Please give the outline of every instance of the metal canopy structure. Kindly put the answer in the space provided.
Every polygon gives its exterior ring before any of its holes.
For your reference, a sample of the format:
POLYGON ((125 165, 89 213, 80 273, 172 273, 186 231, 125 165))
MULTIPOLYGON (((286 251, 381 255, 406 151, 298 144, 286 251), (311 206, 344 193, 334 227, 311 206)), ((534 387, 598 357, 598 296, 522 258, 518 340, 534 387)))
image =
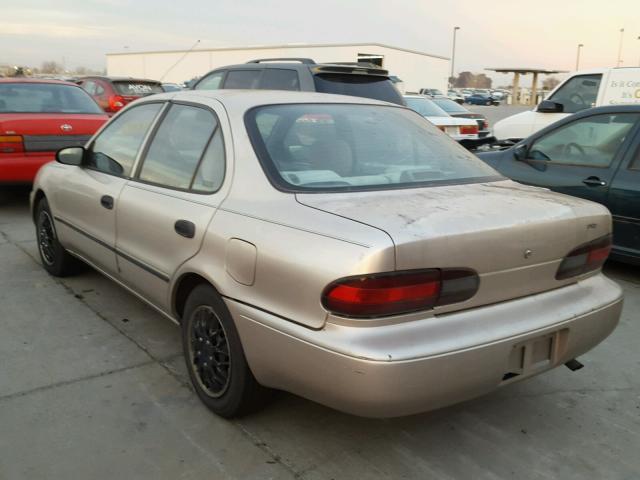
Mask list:
POLYGON ((536 104, 538 76, 541 75, 547 75, 563 73, 567 73, 567 71, 561 70, 553 70, 533 68, 488 68, 485 70, 501 73, 514 73, 514 79, 512 89, 512 98, 514 104, 520 104, 518 94, 520 79, 521 75, 533 74, 531 98, 530 99, 529 104, 534 105, 536 104))

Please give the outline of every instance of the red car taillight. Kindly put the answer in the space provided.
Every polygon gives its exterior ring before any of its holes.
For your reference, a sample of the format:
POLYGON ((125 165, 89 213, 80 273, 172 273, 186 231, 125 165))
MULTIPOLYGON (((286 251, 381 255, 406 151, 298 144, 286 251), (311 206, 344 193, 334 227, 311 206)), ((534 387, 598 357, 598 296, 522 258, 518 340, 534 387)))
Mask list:
POLYGON ((343 278, 332 283, 326 287, 322 296, 322 304, 329 311, 337 315, 360 318, 369 318, 402 314, 416 311, 427 310, 437 306, 460 302, 471 298, 477 291, 480 280, 474 271, 467 269, 427 269, 366 275, 343 278))
POLYGON ((584 274, 585 273, 596 270, 602 267, 609 255, 611 250, 612 239, 611 235, 607 235, 580 246, 569 253, 563 260, 556 274, 556 279, 561 280, 584 274))
POLYGON ((24 152, 24 147, 23 140, 22 136, 18 135, 0 135, 0 153, 19 153, 24 152))
POLYGON ((466 125, 460 126, 460 134, 478 134, 479 130, 477 123, 476 125, 466 125))
POLYGON ((126 103, 123 97, 118 95, 114 95, 114 96, 109 97, 108 104, 109 105, 108 110, 110 112, 116 112, 118 111, 125 106, 126 103))

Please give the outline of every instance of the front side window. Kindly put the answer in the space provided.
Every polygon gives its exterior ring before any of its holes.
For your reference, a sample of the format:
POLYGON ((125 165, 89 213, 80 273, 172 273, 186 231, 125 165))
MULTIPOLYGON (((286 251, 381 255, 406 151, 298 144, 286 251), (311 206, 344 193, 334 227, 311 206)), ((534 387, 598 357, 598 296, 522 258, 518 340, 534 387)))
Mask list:
POLYGON ((236 71, 229 71, 223 87, 226 89, 256 89, 258 86, 258 81, 260 77, 261 70, 234 70, 236 71))
POLYGON ((16 82, 17 83, 0 83, 0 112, 5 113, 58 113, 81 114, 105 114, 87 92, 78 86, 61 84, 16 82))
POLYGON ((206 77, 196 84, 195 89, 197 90, 215 90, 221 88, 221 84, 223 79, 226 72, 224 71, 219 71, 211 74, 206 77))
POLYGON ((573 77, 561 86, 549 99, 554 102, 562 104, 564 107, 563 112, 568 113, 575 113, 590 108, 595 105, 600 84, 602 77, 601 73, 591 75, 582 75, 573 77))
MULTIPOLYGON (((195 173, 199 165, 212 134, 218 125, 216 118, 212 112, 206 109, 185 105, 173 104, 157 130, 146 154, 139 176, 140 180, 151 183, 178 189, 187 189, 191 188, 195 173)), ((211 174, 205 180, 210 180, 211 174)))
POLYGON ((149 129, 162 106, 159 102, 134 107, 128 110, 110 122, 93 143, 88 153, 86 166, 110 174, 126 177, 130 176, 137 154, 149 129))
POLYGON ((497 172, 442 133, 427 121, 408 109, 384 106, 341 104, 293 104, 258 107, 248 112, 245 119, 253 146, 268 176, 277 187, 290 191, 342 191, 399 188, 454 183, 464 183, 502 179, 497 172), (264 128, 275 123, 275 128, 264 128))
POLYGON ((541 160, 559 164, 576 165, 605 168, 610 165, 631 130, 640 117, 640 114, 608 114, 596 115, 580 119, 556 129, 534 142, 529 150, 528 157, 533 160, 541 160))
POLYGON ((96 91, 96 86, 95 82, 89 80, 84 82, 83 82, 81 86, 85 91, 91 95, 95 95, 96 91))

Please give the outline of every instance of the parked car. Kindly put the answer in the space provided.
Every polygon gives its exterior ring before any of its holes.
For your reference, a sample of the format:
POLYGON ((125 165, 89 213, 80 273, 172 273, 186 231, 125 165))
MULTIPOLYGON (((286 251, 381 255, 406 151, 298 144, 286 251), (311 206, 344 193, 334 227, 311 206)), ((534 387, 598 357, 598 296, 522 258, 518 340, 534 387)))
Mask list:
POLYGON ((480 138, 486 138, 490 136, 491 132, 488 121, 484 115, 470 111, 463 106, 453 101, 446 97, 433 97, 431 100, 439 107, 452 117, 459 118, 468 118, 473 119, 477 122, 479 130, 478 134, 480 138))
POLYGON ((183 89, 184 88, 180 85, 175 83, 162 83, 162 88, 164 92, 171 92, 182 91, 183 89))
POLYGON ((440 96, 444 94, 438 89, 432 88, 420 88, 419 93, 423 95, 434 96, 438 95, 440 96))
POLYGON ((472 148, 479 143, 479 129, 477 121, 470 119, 453 117, 442 109, 429 98, 422 95, 405 95, 404 99, 408 107, 424 117, 442 131, 468 148, 472 148))
POLYGON ((100 106, 109 116, 113 115, 129 103, 141 97, 158 93, 163 93, 164 90, 161 83, 155 80, 139 79, 128 77, 118 77, 92 76, 82 78, 78 80, 78 84, 92 96, 100 106))
POLYGON ((409 109, 362 98, 299 92, 269 91, 224 91, 167 93, 142 99, 115 116, 86 146, 63 149, 57 153, 58 163, 42 167, 30 196, 42 266, 54 276, 71 274, 78 259, 83 259, 181 325, 186 367, 198 395, 210 409, 223 416, 239 415, 259 406, 268 388, 283 389, 355 415, 388 417, 416 413, 461 401, 570 362, 599 343, 617 326, 622 304, 622 289, 600 272, 609 248, 611 217, 602 205, 509 181, 409 109))
POLYGON ((88 94, 76 85, 72 83, 53 80, 42 80, 23 77, 19 78, 0 78, 0 184, 31 184, 40 166, 55 159, 55 153, 59 148, 84 145, 89 139, 108 118, 88 94))
POLYGON ((556 191, 598 202, 606 206, 613 214, 613 258, 632 263, 640 264, 640 105, 603 107, 586 110, 559 121, 522 141, 516 145, 503 151, 482 153, 478 156, 505 175, 519 182, 546 187, 556 191))
POLYGON ((194 90, 235 89, 262 89, 304 91, 350 95, 381 100, 403 105, 402 96, 391 81, 388 71, 374 67, 367 67, 357 64, 316 64, 312 59, 302 58, 273 58, 253 60, 247 63, 219 68, 205 75, 193 85, 194 90))
POLYGON ((640 67, 623 67, 574 72, 565 81, 561 83, 535 109, 514 115, 497 122, 494 126, 494 132, 498 140, 509 140, 516 142, 571 114, 594 107, 623 104, 640 104, 640 67))
POLYGON ((470 104, 477 105, 484 105, 488 106, 493 105, 499 105, 500 101, 496 98, 495 98, 490 95, 482 93, 475 93, 466 97, 465 98, 465 102, 470 104))
POLYGON ((453 90, 449 90, 447 94, 447 98, 461 105, 464 103, 464 96, 457 92, 453 90))

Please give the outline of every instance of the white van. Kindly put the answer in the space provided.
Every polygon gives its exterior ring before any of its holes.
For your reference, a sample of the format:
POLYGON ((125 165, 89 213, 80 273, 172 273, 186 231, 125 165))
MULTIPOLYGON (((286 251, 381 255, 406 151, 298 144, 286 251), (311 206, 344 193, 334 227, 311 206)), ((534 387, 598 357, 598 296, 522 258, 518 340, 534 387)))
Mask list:
POLYGON ((494 135, 499 140, 509 140, 518 141, 556 121, 569 115, 592 107, 623 104, 640 104, 640 67, 625 67, 575 72, 553 90, 547 99, 542 101, 534 110, 523 112, 504 119, 494 124, 494 135))

